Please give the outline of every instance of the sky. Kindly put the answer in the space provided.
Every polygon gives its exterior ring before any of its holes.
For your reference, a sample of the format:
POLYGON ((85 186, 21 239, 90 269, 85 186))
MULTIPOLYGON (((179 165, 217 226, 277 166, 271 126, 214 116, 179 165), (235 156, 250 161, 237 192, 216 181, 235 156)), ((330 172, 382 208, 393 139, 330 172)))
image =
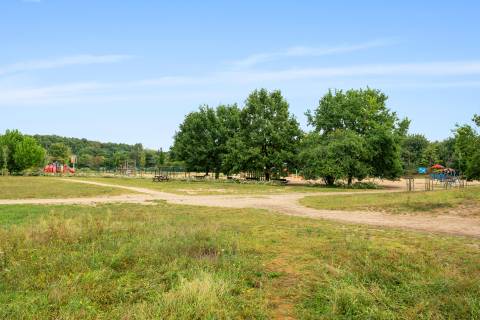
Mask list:
POLYGON ((176 130, 186 114, 205 104, 211 105, 238 103, 241 107, 249 93, 256 88, 279 89, 290 104, 290 109, 305 130, 309 130, 304 112, 316 107, 320 98, 330 89, 378 88, 390 97, 386 104, 400 116, 411 119, 410 133, 423 133, 428 139, 437 140, 451 136, 455 124, 469 123, 474 113, 480 113, 480 1, 474 1, 260 1, 250 1, 58 0, 0 0, 0 130, 17 129, 28 134, 53 134, 109 142, 140 143, 149 148, 170 148, 176 130))

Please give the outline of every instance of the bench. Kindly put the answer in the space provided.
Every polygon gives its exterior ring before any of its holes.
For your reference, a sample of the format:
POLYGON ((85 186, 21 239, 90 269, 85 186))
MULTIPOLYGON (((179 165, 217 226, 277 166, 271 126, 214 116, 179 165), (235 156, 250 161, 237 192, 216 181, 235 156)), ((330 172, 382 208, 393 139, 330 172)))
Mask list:
POLYGON ((164 175, 155 175, 152 180, 154 181, 152 182, 157 182, 168 181, 169 179, 169 177, 164 175))

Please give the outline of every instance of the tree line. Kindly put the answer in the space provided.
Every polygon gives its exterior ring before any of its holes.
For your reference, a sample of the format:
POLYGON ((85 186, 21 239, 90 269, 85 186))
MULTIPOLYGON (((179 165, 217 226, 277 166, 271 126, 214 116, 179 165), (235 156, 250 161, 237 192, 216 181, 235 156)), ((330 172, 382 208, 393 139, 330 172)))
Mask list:
POLYGON ((132 145, 117 143, 104 143, 83 139, 64 137, 53 135, 35 135, 31 136, 25 135, 17 130, 7 130, 0 138, 0 169, 2 173, 19 174, 34 171, 48 163, 57 162, 71 165, 71 156, 76 155, 76 168, 97 170, 102 169, 114 170, 126 162, 131 166, 135 165, 138 169, 155 168, 159 166, 172 164, 168 153, 161 150, 153 150, 144 148, 140 143, 132 145))
MULTIPOLYGON (((455 168, 472 180, 480 177, 480 137, 473 126, 466 124, 455 128, 453 137, 439 142, 430 142, 422 135, 408 133, 410 119, 401 119, 385 105, 388 97, 379 90, 367 88, 355 90, 331 90, 324 95, 313 110, 307 110, 306 115, 312 132, 303 132, 294 116, 289 111, 289 104, 279 91, 255 90, 247 98, 243 107, 236 105, 221 105, 215 108, 205 105, 187 115, 175 135, 171 155, 176 159, 183 161, 189 170, 203 171, 207 174, 214 173, 217 178, 220 173, 231 174, 242 172, 261 172, 267 180, 295 170, 308 179, 323 179, 329 186, 340 180, 346 180, 348 184, 369 177, 395 179, 406 173, 414 173, 419 166, 430 166, 436 163, 455 168)), ((480 119, 475 115, 474 122, 479 126, 480 119)))

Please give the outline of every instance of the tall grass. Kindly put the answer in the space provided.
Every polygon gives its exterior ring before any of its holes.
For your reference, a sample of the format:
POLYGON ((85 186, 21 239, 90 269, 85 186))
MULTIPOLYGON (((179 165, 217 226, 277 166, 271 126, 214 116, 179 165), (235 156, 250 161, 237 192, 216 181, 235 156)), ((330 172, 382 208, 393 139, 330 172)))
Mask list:
POLYGON ((0 319, 263 319, 293 317, 305 319, 352 319, 439 319, 444 318, 471 319, 480 316, 480 240, 466 239, 354 226, 345 226, 329 222, 270 214, 259 210, 239 210, 171 205, 160 203, 152 206, 111 204, 94 207, 78 206, 0 206, 0 216, 8 216, 0 228, 0 319), (15 220, 16 214, 25 218, 15 220))

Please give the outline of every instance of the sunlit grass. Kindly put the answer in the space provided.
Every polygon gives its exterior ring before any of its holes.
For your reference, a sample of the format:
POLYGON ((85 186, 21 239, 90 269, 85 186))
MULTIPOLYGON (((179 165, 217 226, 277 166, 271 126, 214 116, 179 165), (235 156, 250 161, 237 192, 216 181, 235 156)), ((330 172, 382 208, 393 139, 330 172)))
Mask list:
POLYGON ((11 176, 0 176, 0 199, 15 199, 38 198, 57 198, 80 197, 111 195, 117 195, 127 193, 129 193, 129 191, 116 188, 95 186, 94 185, 76 184, 64 181, 54 177, 33 177, 11 176))
POLYGON ((480 214, 480 186, 473 186, 468 188, 460 189, 456 188, 452 189, 426 192, 408 192, 394 193, 374 194, 340 195, 333 197, 310 196, 303 198, 300 202, 306 206, 318 209, 347 210, 364 210, 383 211, 391 213, 428 213, 432 214, 444 212, 465 207, 467 209, 461 214, 480 214))
POLYGON ((150 206, 134 205, 70 206, 0 206, 0 216, 5 217, 0 224, 0 318, 5 319, 170 319, 263 319, 293 317, 305 319, 333 318, 356 319, 440 319, 444 318, 471 319, 480 317, 480 240, 336 224, 330 222, 272 214, 252 209, 229 209, 170 205, 161 203, 150 206))

